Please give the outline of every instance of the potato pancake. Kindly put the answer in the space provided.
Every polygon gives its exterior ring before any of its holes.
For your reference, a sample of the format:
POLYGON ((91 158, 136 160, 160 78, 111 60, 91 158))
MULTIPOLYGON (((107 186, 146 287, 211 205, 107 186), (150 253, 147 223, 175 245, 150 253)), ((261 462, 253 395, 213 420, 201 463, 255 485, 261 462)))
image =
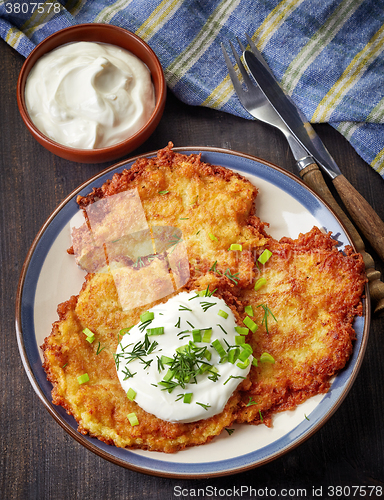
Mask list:
POLYGON ((138 159, 130 170, 125 170, 77 201, 84 215, 84 222, 73 230, 71 253, 75 254, 76 262, 88 272, 81 292, 58 307, 59 318, 43 345, 45 372, 53 385, 52 396, 54 404, 61 405, 76 419, 79 431, 119 447, 138 448, 169 453, 208 442, 234 422, 271 425, 273 413, 293 408, 310 397, 328 390, 333 376, 344 367, 352 351, 355 334, 352 324, 355 316, 362 314, 361 300, 366 280, 362 258, 348 247, 340 253, 336 241, 316 228, 294 240, 286 238, 276 241, 266 233, 267 224, 255 215, 256 187, 240 175, 225 168, 204 163, 199 155, 188 156, 173 152, 170 144, 154 157, 138 159), (250 328, 243 340, 253 348, 254 363, 247 378, 241 382, 228 401, 223 411, 207 419, 189 423, 175 423, 164 421, 142 410, 135 402, 128 399, 118 380, 114 355, 120 339, 130 327, 138 323, 143 312, 181 291, 207 291, 226 301, 241 328, 250 328), (129 413, 135 413, 140 424, 131 426, 126 419, 129 413), (262 264, 258 259, 267 248, 271 256, 262 264), (90 343, 83 329, 92 330, 95 340, 90 343), (88 373, 89 382, 79 384, 78 377, 88 373))
POLYGON ((354 317, 362 314, 361 298, 365 284, 363 263, 360 255, 353 254, 350 247, 345 255, 337 250, 335 241, 315 227, 309 233, 302 235, 296 240, 284 239, 279 242, 272 241, 267 245, 273 254, 261 271, 261 276, 267 282, 256 291, 252 287, 241 294, 242 303, 251 305, 254 313, 253 319, 259 326, 258 330, 249 337, 248 342, 253 346, 253 355, 258 361, 258 367, 253 366, 250 374, 251 388, 244 393, 237 418, 238 422, 271 424, 271 417, 275 412, 292 409, 313 395, 328 391, 332 377, 345 366, 352 351, 355 334, 352 325, 354 317))
MULTIPOLYGON (((58 307, 59 319, 54 325, 52 333, 45 341, 43 347, 45 360, 44 365, 48 378, 54 386, 52 393, 53 403, 64 407, 68 413, 74 416, 78 424, 78 432, 99 438, 106 443, 122 447, 147 449, 153 451, 174 452, 190 446, 206 443, 232 423, 240 400, 240 394, 237 390, 229 400, 221 413, 205 420, 189 423, 172 423, 161 420, 141 409, 134 401, 130 401, 121 386, 117 376, 114 356, 118 343, 119 332, 139 322, 143 308, 123 311, 120 305, 114 281, 111 274, 102 272, 88 275, 79 297, 73 297, 58 307), (136 414, 140 424, 136 426, 130 426, 126 416, 132 412, 136 414), (95 333, 95 340, 91 345, 82 330, 87 327, 95 333), (90 381, 79 386, 78 376, 88 373, 90 381)), ((245 380, 244 387, 249 383, 245 380)))
MULTIPOLYGON (((261 222, 255 214, 255 201, 258 189, 242 176, 225 168, 208 164, 201 161, 201 155, 192 155, 188 156, 173 152, 171 142, 167 147, 159 151, 155 158, 139 158, 130 169, 116 174, 100 188, 95 188, 87 197, 78 197, 77 202, 84 211, 87 223, 73 232, 73 251, 76 255, 77 262, 81 265, 88 254, 105 242, 111 242, 122 236, 114 230, 116 219, 123 219, 128 211, 131 221, 124 221, 124 236, 132 239, 138 231, 145 230, 143 218, 152 232, 155 245, 162 239, 168 239, 170 246, 175 229, 179 231, 187 248, 190 266, 197 266, 204 274, 217 260, 217 266, 225 273, 228 269, 232 275, 239 272, 238 281, 245 284, 251 277, 253 262, 250 251, 265 244, 269 237, 265 230, 266 223, 261 222), (128 191, 131 191, 132 208, 127 210, 127 203, 125 199, 118 199, 111 210, 105 200, 128 191), (240 263, 236 252, 227 252, 231 244, 242 244, 243 250, 240 263), (101 239, 95 242, 94 234, 103 235, 101 239), (136 208, 138 196, 142 204, 140 209, 136 208), (94 204, 101 208, 95 212, 92 208, 94 204), (168 237, 166 228, 173 228, 168 237), (156 237, 162 227, 163 235, 156 237)), ((137 248, 131 245, 126 253, 137 256, 137 248)), ((99 261, 95 258, 100 268, 106 264, 105 256, 99 261)), ((95 270, 96 265, 85 267, 87 271, 95 270)))

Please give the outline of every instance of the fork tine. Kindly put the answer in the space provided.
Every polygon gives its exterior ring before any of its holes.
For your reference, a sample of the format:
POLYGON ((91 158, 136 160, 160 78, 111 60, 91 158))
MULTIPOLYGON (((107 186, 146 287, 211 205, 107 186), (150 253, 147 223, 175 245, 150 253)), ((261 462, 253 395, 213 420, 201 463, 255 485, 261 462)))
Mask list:
POLYGON ((238 43, 240 48, 241 52, 244 52, 245 50, 245 48, 242 43, 238 37, 236 37, 238 43))
POLYGON ((246 33, 246 37, 251 50, 253 53, 266 68, 270 73, 271 71, 271 70, 264 59, 260 52, 257 48, 251 37, 247 34, 246 33))
POLYGON ((247 39, 247 40, 252 52, 256 55, 256 54, 258 51, 257 47, 256 46, 251 37, 247 34, 245 35, 247 39))
POLYGON ((224 46, 222 42, 221 45, 222 50, 228 70, 230 78, 235 89, 239 97, 240 98, 244 91, 239 80, 236 72, 228 55, 224 46))
POLYGON ((253 83, 248 74, 238 54, 234 48, 231 42, 229 42, 234 56, 239 69, 243 78, 244 82, 249 89, 253 84, 253 83))

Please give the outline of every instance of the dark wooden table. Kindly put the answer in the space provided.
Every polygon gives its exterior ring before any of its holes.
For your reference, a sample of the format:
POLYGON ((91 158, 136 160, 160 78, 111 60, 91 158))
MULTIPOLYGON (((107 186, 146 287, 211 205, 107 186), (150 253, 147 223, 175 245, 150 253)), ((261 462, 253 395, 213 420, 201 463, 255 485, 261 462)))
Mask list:
MULTIPOLYGON (((364 495, 370 498, 384 497, 384 318, 373 317, 367 350, 359 375, 347 397, 332 418, 314 435, 294 450, 272 462, 244 473, 215 479, 181 480, 155 477, 131 471, 105 461, 81 446, 62 429, 48 413, 34 392, 26 376, 18 350, 15 331, 15 302, 18 279, 27 252, 37 232, 56 206, 77 186, 110 164, 95 165, 77 164, 54 156, 39 145, 30 135, 19 116, 16 100, 16 81, 24 59, 1 39, 0 44, 1 90, 0 103, 1 134, 0 183, 1 205, 0 247, 1 251, 0 420, 0 498, 6 500, 80 499, 84 500, 131 499, 166 500, 180 497, 184 498, 255 498, 245 493, 240 497, 240 486, 257 488, 260 497, 271 498, 274 493, 290 498, 360 498, 364 495), (362 487, 357 494, 353 487, 362 487)), ((164 116, 154 135, 131 156, 165 147, 170 139, 177 146, 216 146, 252 154, 294 172, 294 162, 284 138, 276 131, 262 124, 234 117, 214 110, 188 106, 180 102, 169 92, 164 116)), ((384 219, 384 180, 361 159, 344 139, 327 124, 314 127, 346 176, 384 219)), ((377 270, 384 271, 384 266, 367 244, 367 249, 375 257, 377 270)))

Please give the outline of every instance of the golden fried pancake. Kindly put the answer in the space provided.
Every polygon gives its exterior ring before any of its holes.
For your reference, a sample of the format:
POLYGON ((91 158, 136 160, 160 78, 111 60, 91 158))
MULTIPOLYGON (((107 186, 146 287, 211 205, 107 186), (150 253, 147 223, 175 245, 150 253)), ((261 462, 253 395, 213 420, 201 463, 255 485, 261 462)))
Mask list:
POLYGON ((237 390, 229 400, 222 412, 210 418, 191 423, 177 423, 165 422, 141 409, 135 402, 131 402, 122 388, 117 376, 114 356, 119 340, 119 335, 124 335, 124 329, 138 323, 143 307, 126 311, 122 310, 112 275, 108 272, 88 275, 79 297, 73 297, 58 307, 59 319, 53 326, 52 332, 42 347, 44 352, 44 368, 54 387, 52 393, 53 403, 64 407, 68 413, 73 415, 78 423, 79 432, 96 437, 103 441, 120 447, 139 448, 155 451, 174 452, 189 446, 203 444, 210 440, 233 422, 241 395, 237 390), (136 414, 140 423, 138 426, 131 426, 126 416, 132 412, 136 414), (82 331, 88 327, 95 335, 95 339, 91 345, 82 331), (89 375, 89 382, 79 385, 78 377, 86 373, 89 375))
POLYGON ((241 296, 242 303, 251 305, 254 313, 253 319, 260 327, 248 339, 254 350, 254 357, 259 360, 257 367, 252 367, 250 375, 251 387, 243 396, 237 420, 242 422, 271 424, 271 415, 276 412, 291 409, 315 394, 326 392, 330 386, 331 378, 344 367, 352 351, 355 334, 352 325, 354 317, 362 314, 361 298, 365 287, 364 268, 361 256, 354 254, 349 247, 346 255, 338 251, 334 240, 314 227, 309 233, 302 235, 296 240, 284 239, 279 242, 271 241, 267 246, 272 252, 272 256, 265 265, 261 267, 260 277, 265 278, 266 282, 257 292, 252 288, 244 291, 241 296), (259 361, 264 352, 274 359, 267 357, 265 362, 259 361))
POLYGON ((170 452, 207 442, 234 422, 270 425, 273 413, 293 408, 310 397, 328 390, 333 376, 344 367, 352 351, 355 334, 352 324, 355 316, 362 313, 361 299, 366 281, 362 258, 348 247, 341 253, 332 237, 316 228, 294 240, 284 238, 278 242, 265 233, 266 223, 259 220, 254 211, 257 188, 241 176, 225 168, 202 163, 200 155, 188 156, 173 152, 170 144, 153 158, 140 158, 130 169, 118 174, 78 202, 85 220, 73 232, 72 249, 77 263, 89 272, 80 294, 57 307, 59 318, 43 346, 45 371, 53 386, 53 402, 64 407, 78 421, 79 431, 116 446, 170 452), (184 290, 206 290, 223 299, 231 309, 239 326, 244 327, 247 315, 253 326, 244 340, 252 346, 255 361, 247 378, 241 382, 222 412, 210 418, 190 423, 170 423, 146 412, 127 398, 117 377, 114 355, 121 335, 130 327, 138 323, 142 312, 184 290), (273 254, 263 265, 257 259, 266 248, 273 254), (126 415, 133 412, 138 416, 139 425, 130 426, 126 415), (83 332, 86 327, 93 332, 96 338, 91 344, 83 332), (79 385, 78 376, 89 374, 89 382, 79 385), (230 250, 232 244, 238 245, 235 251, 230 250))
MULTIPOLYGON (((264 224, 255 215, 255 200, 258 189, 242 176, 225 168, 204 163, 199 155, 188 156, 173 152, 170 144, 153 158, 141 158, 128 170, 116 174, 100 188, 94 189, 87 197, 78 197, 78 205, 84 209, 86 221, 81 227, 73 232, 73 248, 77 261, 81 266, 87 259, 87 255, 104 244, 114 242, 123 236, 133 238, 138 231, 144 230, 143 214, 152 233, 154 245, 171 247, 178 238, 184 242, 187 249, 189 262, 193 266, 198 266, 204 274, 214 262, 224 273, 229 269, 231 274, 237 274, 239 265, 237 253, 228 251, 231 244, 243 244, 239 282, 248 282, 253 265, 248 251, 266 243, 269 236, 265 233, 264 224), (123 219, 129 211, 129 221, 124 221, 122 234, 116 230, 116 219, 123 219), (132 207, 121 194, 125 192, 130 192, 128 200, 132 200, 132 207), (117 197, 117 201, 112 203, 113 211, 105 200, 117 197), (138 195, 143 207, 137 205, 138 195), (174 231, 178 231, 175 239, 174 231), (167 228, 172 228, 168 234, 167 228)), ((110 255, 116 256, 117 251, 109 250, 97 264, 103 268, 110 255)), ((132 258, 135 248, 131 245, 127 252, 132 258)), ((96 270, 88 262, 87 271, 96 270)))

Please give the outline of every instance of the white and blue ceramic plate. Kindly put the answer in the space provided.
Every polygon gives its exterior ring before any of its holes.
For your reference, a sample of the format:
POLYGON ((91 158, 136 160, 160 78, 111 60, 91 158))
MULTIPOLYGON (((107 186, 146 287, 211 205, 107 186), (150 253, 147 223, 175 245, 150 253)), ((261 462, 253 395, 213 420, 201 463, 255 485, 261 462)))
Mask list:
MULTIPOLYGON (((66 198, 45 223, 35 239, 26 259, 20 279, 17 300, 17 319, 16 324, 19 347, 25 370, 35 391, 53 417, 70 435, 87 448, 103 458, 127 468, 149 474, 179 478, 205 478, 241 472, 266 463, 291 450, 315 433, 329 418, 340 405, 354 382, 362 361, 368 337, 370 314, 369 300, 364 300, 364 315, 355 319, 354 326, 357 336, 352 357, 345 369, 336 376, 328 393, 313 397, 293 411, 282 412, 275 416, 272 429, 264 426, 235 425, 235 432, 230 435, 224 432, 203 448, 195 447, 173 454, 122 449, 107 445, 96 439, 78 434, 76 421, 61 408, 52 404, 51 393, 52 386, 47 380, 42 365, 42 353, 40 349, 45 337, 50 334, 52 323, 58 319, 56 311, 58 304, 79 293, 84 279, 84 272, 77 267, 72 256, 65 251, 71 246, 70 231, 70 221, 78 211, 76 196, 89 194, 93 187, 98 187, 115 173, 131 166, 137 157, 108 168, 83 184, 66 198)), ((256 204, 256 213, 262 220, 270 223, 269 232, 273 237, 297 237, 299 233, 308 231, 315 225, 328 231, 340 242, 340 249, 351 241, 340 221, 315 193, 306 187, 301 180, 278 167, 257 158, 228 150, 202 147, 198 148, 175 148, 176 151, 188 154, 202 152, 202 161, 227 167, 240 173, 252 181, 259 189, 256 204)), ((144 156, 154 156, 154 152, 144 156)))

